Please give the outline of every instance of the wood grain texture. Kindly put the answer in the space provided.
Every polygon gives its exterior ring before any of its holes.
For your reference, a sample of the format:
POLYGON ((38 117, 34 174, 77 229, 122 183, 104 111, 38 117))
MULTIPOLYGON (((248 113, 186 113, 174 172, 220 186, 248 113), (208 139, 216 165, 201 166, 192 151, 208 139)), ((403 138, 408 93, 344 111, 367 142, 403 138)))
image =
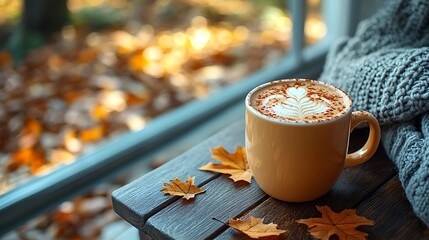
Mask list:
MULTIPOLYGON (((395 175, 394 166, 387 157, 383 149, 379 148, 375 155, 367 162, 359 166, 345 169, 341 175, 337 183, 329 193, 322 197, 313 201, 302 203, 289 203, 270 198, 244 216, 243 219, 247 219, 249 216, 260 217, 264 217, 266 222, 273 222, 278 224, 279 228, 286 229, 290 232, 282 235, 279 239, 311 239, 306 226, 295 222, 295 220, 304 218, 317 217, 321 216, 315 206, 329 205, 335 211, 339 212, 347 208, 353 208, 374 192, 395 175)), ((357 130, 350 143, 355 150, 366 141, 367 130, 357 130)), ((216 239, 251 239, 232 229, 228 229, 216 239)))
POLYGON ((225 222, 229 219, 236 217, 248 209, 254 207, 269 197, 259 188, 259 187, 253 179, 251 184, 242 181, 235 183, 224 174, 206 184, 201 187, 207 189, 206 193, 198 195, 195 199, 191 201, 181 200, 177 201, 166 207, 148 219, 143 231, 155 239, 182 239, 186 240, 195 239, 212 239, 218 232, 226 229, 226 226, 219 222, 212 219, 213 216, 225 222))
MULTIPOLYGON (((370 161, 359 166, 345 169, 337 183, 329 193, 314 201, 303 203, 288 203, 271 198, 262 192, 253 179, 250 185, 243 183, 233 183, 227 176, 196 170, 201 166, 212 160, 209 149, 221 145, 229 151, 233 151, 239 145, 244 145, 244 122, 235 124, 170 162, 130 184, 115 191, 112 195, 115 211, 140 230, 148 237, 155 239, 249 239, 248 237, 211 219, 214 216, 225 222, 230 218, 239 217, 246 219, 250 216, 259 217, 265 217, 265 223, 276 222, 280 228, 289 230, 289 233, 275 239, 311 239, 306 226, 295 222, 298 219, 322 216, 314 206, 328 205, 336 212, 349 208, 356 208, 359 214, 375 221, 376 225, 372 227, 359 227, 370 234, 369 239, 424 239, 429 235, 423 224, 415 217, 405 197, 395 172, 394 167, 381 147, 370 161), (187 201, 159 193, 164 183, 177 176, 184 180, 189 176, 196 176, 196 183, 208 192, 196 196, 194 200, 187 201)), ((364 144, 368 133, 367 129, 357 129, 352 135, 349 148, 354 151, 364 144)))
POLYGON ((398 178, 394 177, 381 188, 378 191, 357 207, 358 214, 362 215, 374 221, 375 225, 371 227, 362 227, 361 229, 369 233, 369 239, 394 239, 403 240, 401 239, 414 240, 429 239, 429 234, 427 229, 423 223, 414 215, 410 204, 406 198, 402 187, 398 178))
POLYGON ((116 190, 112 194, 112 199, 114 211, 134 226, 141 230, 147 219, 153 214, 165 206, 177 200, 179 198, 164 194, 159 191, 164 187, 163 183, 167 183, 172 179, 177 177, 184 181, 190 176, 195 176, 195 185, 200 185, 220 175, 218 174, 198 170, 198 168, 213 160, 209 149, 222 145, 229 151, 234 151, 238 145, 244 145, 244 122, 240 121, 230 126, 223 131, 183 154, 153 171, 130 183, 116 190))

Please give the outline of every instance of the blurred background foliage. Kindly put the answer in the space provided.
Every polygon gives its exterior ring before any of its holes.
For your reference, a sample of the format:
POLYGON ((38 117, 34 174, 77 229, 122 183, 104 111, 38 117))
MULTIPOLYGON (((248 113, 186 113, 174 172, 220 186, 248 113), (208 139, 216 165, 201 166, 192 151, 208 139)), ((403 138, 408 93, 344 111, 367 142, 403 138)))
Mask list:
MULTIPOLYGON (((166 20, 171 19, 171 15, 178 13, 177 8, 183 7, 183 4, 178 4, 173 1, 165 0, 148 0, 144 1, 132 0, 16 0, 12 1, 8 0, 0 0, 0 50, 9 51, 16 62, 22 62, 29 51, 38 47, 51 40, 52 34, 60 31, 64 26, 69 24, 76 27, 88 29, 92 31, 101 30, 107 28, 120 26, 131 20, 138 20, 150 24, 151 16, 139 16, 139 10, 141 13, 142 8, 157 8, 159 14, 156 19, 160 17, 166 20)), ((246 8, 224 9, 222 4, 223 0, 218 1, 212 1, 205 10, 205 16, 215 21, 221 21, 226 19, 235 17, 240 18, 243 12, 250 9, 246 8)), ((259 10, 268 6, 275 6, 281 9, 287 5, 287 1, 279 0, 251 0, 253 6, 259 10)), ((207 1, 195 0, 177 0, 176 2, 187 2, 190 4, 206 4, 207 1)), ((241 1, 231 0, 237 2, 236 6, 239 6, 241 1)))

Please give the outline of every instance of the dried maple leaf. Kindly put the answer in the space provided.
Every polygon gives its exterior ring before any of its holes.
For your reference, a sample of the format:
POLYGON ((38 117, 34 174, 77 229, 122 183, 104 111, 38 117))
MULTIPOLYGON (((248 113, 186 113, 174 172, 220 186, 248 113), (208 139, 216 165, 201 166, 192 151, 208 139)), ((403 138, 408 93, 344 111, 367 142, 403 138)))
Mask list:
POLYGON ((211 171, 231 175, 230 178, 235 182, 240 180, 245 181, 249 183, 251 182, 252 174, 248 165, 246 153, 244 147, 240 146, 237 147, 236 151, 232 154, 228 152, 221 146, 217 147, 218 148, 211 149, 212 154, 212 158, 219 160, 222 164, 209 163, 199 168, 200 170, 211 171))
POLYGON ((355 228, 361 225, 374 225, 374 222, 364 217, 356 215, 356 210, 348 209, 341 211, 343 212, 337 213, 333 212, 328 206, 317 206, 318 211, 322 213, 322 218, 317 218, 301 219, 296 222, 307 225, 309 228, 309 233, 315 238, 324 240, 328 240, 332 235, 337 235, 340 240, 345 239, 351 239, 355 240, 366 239, 367 233, 356 230, 355 228))
POLYGON ((188 177, 187 181, 183 183, 180 179, 176 178, 172 180, 170 180, 171 184, 165 183, 164 184, 165 188, 161 190, 162 193, 177 196, 181 196, 187 200, 188 200, 195 197, 195 195, 201 193, 205 192, 205 190, 201 189, 194 185, 194 183, 195 177, 188 177))
MULTIPOLYGON (((243 233, 252 238, 256 238, 272 236, 277 236, 288 231, 280 229, 277 228, 277 224, 271 223, 265 224, 263 223, 264 219, 265 218, 256 218, 252 216, 251 215, 249 219, 244 221, 239 219, 231 219, 226 223, 223 224, 225 224, 243 233)), ((213 219, 218 221, 223 222, 215 218, 213 218, 213 219)))

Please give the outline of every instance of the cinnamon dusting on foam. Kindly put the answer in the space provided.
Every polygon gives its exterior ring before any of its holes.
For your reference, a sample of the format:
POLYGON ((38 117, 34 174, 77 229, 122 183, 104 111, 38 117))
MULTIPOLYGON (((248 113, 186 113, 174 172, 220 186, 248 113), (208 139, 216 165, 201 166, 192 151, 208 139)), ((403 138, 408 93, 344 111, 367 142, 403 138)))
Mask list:
POLYGON ((342 90, 309 80, 280 81, 273 82, 273 83, 254 92, 250 100, 250 105, 262 114, 268 117, 285 121, 300 122, 322 122, 343 115, 351 105, 350 99, 342 90))

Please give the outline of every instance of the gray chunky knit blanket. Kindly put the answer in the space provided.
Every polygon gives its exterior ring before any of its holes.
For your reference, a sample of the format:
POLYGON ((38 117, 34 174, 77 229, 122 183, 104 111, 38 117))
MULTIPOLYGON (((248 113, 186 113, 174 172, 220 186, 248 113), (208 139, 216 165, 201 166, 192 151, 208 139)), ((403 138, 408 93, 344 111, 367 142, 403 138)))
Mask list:
POLYGON ((429 0, 391 0, 374 16, 360 23, 356 35, 351 38, 340 39, 332 48, 328 54, 326 64, 320 80, 336 85, 349 93, 353 100, 354 108, 368 111, 374 114, 382 126, 382 137, 381 141, 389 157, 396 166, 401 183, 416 215, 429 227, 429 0))

